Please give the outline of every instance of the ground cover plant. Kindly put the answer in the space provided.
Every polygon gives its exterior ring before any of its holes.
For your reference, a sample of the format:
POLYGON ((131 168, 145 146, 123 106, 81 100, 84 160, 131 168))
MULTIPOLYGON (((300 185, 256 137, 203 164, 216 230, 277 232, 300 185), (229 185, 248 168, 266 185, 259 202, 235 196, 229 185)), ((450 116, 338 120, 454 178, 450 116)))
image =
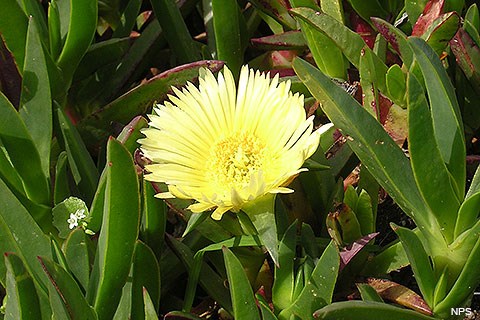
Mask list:
POLYGON ((480 17, 476 1, 460 0, 389 1, 335 0, 153 0, 149 1, 127 0, 4 0, 0 12, 0 253, 0 319, 453 319, 474 318, 478 310, 480 242, 480 186, 478 133, 480 126, 480 17))

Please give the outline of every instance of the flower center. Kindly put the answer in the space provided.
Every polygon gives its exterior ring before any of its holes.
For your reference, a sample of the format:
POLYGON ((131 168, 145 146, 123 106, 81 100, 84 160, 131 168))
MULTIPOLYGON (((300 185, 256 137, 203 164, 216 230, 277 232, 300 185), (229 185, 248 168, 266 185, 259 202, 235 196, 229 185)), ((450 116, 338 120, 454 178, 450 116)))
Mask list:
POLYGON ((229 190, 232 187, 239 189, 248 186, 250 182, 251 175, 261 170, 264 166, 266 149, 264 143, 253 135, 244 133, 232 135, 220 141, 213 146, 211 151, 210 158, 207 164, 207 178, 220 188, 229 190))

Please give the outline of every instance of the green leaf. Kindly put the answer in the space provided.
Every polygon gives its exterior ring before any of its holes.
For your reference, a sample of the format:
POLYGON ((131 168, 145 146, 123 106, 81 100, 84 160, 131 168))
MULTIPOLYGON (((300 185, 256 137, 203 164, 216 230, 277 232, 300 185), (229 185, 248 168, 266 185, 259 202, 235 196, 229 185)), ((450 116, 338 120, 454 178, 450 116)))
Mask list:
POLYGON ((408 89, 407 96, 409 130, 408 137, 411 165, 417 185, 425 201, 430 207, 436 218, 448 243, 452 243, 456 217, 453 213, 457 212, 460 204, 456 190, 452 183, 455 184, 443 160, 439 147, 435 138, 434 125, 428 104, 421 84, 413 74, 409 74, 407 84, 408 89))
POLYGON ((26 40, 28 25, 28 18, 20 6, 19 2, 15 0, 5 0, 2 4, 2 10, 0 10, 0 32, 5 40, 7 47, 12 53, 15 59, 19 71, 22 72, 25 58, 25 52, 26 40))
POLYGON ((458 104, 455 93, 455 90, 440 60, 433 50, 423 40, 416 38, 412 38, 407 41, 412 45, 416 60, 423 74, 428 94, 433 122, 435 137, 443 159, 455 182, 455 188, 459 199, 463 199, 465 190, 466 173, 465 164, 465 157, 466 151, 463 125, 458 104))
MULTIPOLYGON (((90 46, 80 62, 78 67, 75 73, 73 81, 78 82, 86 79, 89 77, 99 77, 97 73, 101 73, 105 67, 114 64, 118 64, 132 46, 132 39, 127 37, 128 38, 113 38, 101 42, 95 43, 90 46)), ((92 97, 79 97, 84 99, 79 101, 89 101, 92 97)), ((83 93, 83 91, 79 89, 79 94, 83 93)))
POLYGON ((352 7, 366 22, 370 22, 370 17, 374 17, 387 18, 388 13, 381 5, 378 0, 362 1, 364 0, 348 0, 348 1, 352 7))
POLYGON ((393 102, 398 105, 403 106, 405 105, 406 81, 405 76, 399 65, 395 64, 390 67, 387 72, 386 77, 386 82, 388 94, 390 98, 392 98, 393 102))
POLYGON ((184 85, 188 81, 192 81, 198 77, 199 69, 204 67, 209 69, 214 72, 219 71, 223 66, 223 62, 217 61, 198 61, 193 63, 177 67, 162 73, 135 87, 110 103, 105 106, 97 112, 86 118, 79 124, 80 130, 83 136, 92 141, 104 140, 110 134, 112 121, 123 123, 129 123, 134 116, 145 113, 156 102, 164 100, 170 91, 172 86, 184 85))
POLYGON ((141 2, 134 0, 130 0, 126 6, 122 14, 120 21, 120 25, 116 27, 116 28, 112 35, 112 38, 128 37, 133 29, 135 25, 136 19, 138 15, 141 8, 141 2))
POLYGON ((70 82, 77 67, 81 59, 90 45, 95 34, 97 23, 97 0, 70 0, 70 16, 68 26, 68 31, 63 48, 59 56, 57 63, 58 67, 63 71, 64 76, 68 83, 70 82))
POLYGON ((445 267, 439 278, 437 283, 435 287, 435 290, 433 296, 433 304, 434 306, 440 303, 445 297, 447 293, 448 289, 448 267, 445 267))
POLYGON ((154 197, 155 191, 150 182, 143 180, 143 209, 142 220, 140 228, 140 233, 142 238, 145 242, 155 253, 158 258, 161 256, 167 219, 167 207, 165 202, 160 199, 154 197))
MULTIPOLYGON (((25 266, 31 274, 35 281, 47 285, 47 280, 43 271, 36 258, 39 255, 51 257, 50 240, 42 231, 29 213, 7 187, 1 179, 0 182, 0 217, 0 252, 12 252, 16 254, 24 260, 25 266)), ((5 265, 0 262, 0 282, 5 285, 5 265)))
POLYGON ((157 316, 155 308, 148 292, 144 287, 143 289, 144 309, 145 316, 145 320, 158 320, 158 316, 157 316))
POLYGON ((150 0, 156 16, 167 40, 173 56, 177 60, 177 64, 185 63, 200 60, 199 50, 197 50, 195 43, 191 36, 183 19, 181 13, 174 0, 150 0))
POLYGON ((366 46, 364 41, 359 34, 356 33, 335 19, 323 13, 317 14, 317 11, 307 8, 295 8, 290 10, 295 16, 308 23, 313 27, 320 31, 334 41, 344 55, 355 67, 360 68, 360 59, 362 55, 367 52, 371 53, 372 64, 374 68, 371 73, 374 74, 378 77, 373 79, 379 91, 386 92, 385 82, 384 78, 388 67, 366 46))
POLYGON ((48 26, 50 55, 56 62, 61 52, 63 43, 61 37, 61 31, 60 14, 58 9, 57 0, 53 0, 49 2, 48 11, 48 26))
POLYGON ((137 240, 135 247, 132 269, 132 300, 131 319, 146 319, 145 310, 144 291, 148 289, 150 301, 154 306, 154 310, 158 309, 160 298, 160 268, 154 253, 148 246, 137 240))
POLYGON ((320 5, 322 12, 334 18, 339 21, 339 22, 344 23, 345 18, 344 14, 343 5, 342 1, 338 0, 320 0, 320 5))
MULTIPOLYGON (((21 99, 19 114, 32 138, 40 157, 43 174, 48 177, 50 173, 50 148, 52 136, 52 105, 49 82, 48 70, 47 70, 45 57, 40 37, 39 31, 33 17, 31 17, 29 23, 26 44, 25 60, 23 72, 21 99)), ((39 17, 34 19, 41 19, 39 17)))
POLYGON ((83 293, 75 281, 68 272, 64 270, 61 266, 45 257, 38 257, 45 272, 50 280, 49 293, 51 299, 55 296, 57 297, 52 304, 52 311, 57 317, 61 314, 66 315, 65 319, 97 319, 95 312, 85 299, 83 293))
POLYGON ((256 319, 260 320, 259 310, 256 305, 254 295, 251 287, 242 265, 235 255, 226 247, 223 247, 222 251, 224 256, 225 265, 227 272, 228 281, 233 307, 233 314, 235 319, 250 319, 254 320, 256 319))
MULTIPOLYGON (((333 78, 346 79, 346 71, 348 67, 348 62, 344 58, 341 50, 328 34, 323 33, 323 31, 318 29, 314 24, 313 26, 312 21, 307 21, 300 16, 301 20, 299 20, 301 29, 304 35, 317 66, 326 74, 333 78)), ((342 23, 332 18, 331 19, 333 24, 339 24, 344 27, 342 23)), ((291 3, 294 8, 302 6, 295 1, 291 3)), ((297 10, 309 10, 306 8, 300 8, 297 10)), ((309 9, 313 12, 316 10, 309 9)), ((327 26, 324 28, 328 28, 331 26, 327 26)), ((295 13, 299 11, 294 11, 295 13)))
POLYGON ((268 194, 264 196, 246 204, 242 209, 248 215, 256 229, 259 237, 262 243, 266 248, 272 258, 273 262, 277 265, 279 264, 278 259, 278 237, 277 233, 274 209, 275 201, 275 194, 268 194))
POLYGON ((373 17, 372 16, 371 20, 374 25, 379 32, 387 41, 392 47, 400 56, 407 67, 410 67, 413 62, 413 51, 411 47, 407 42, 407 37, 401 30, 397 28, 385 21, 379 18, 373 17))
POLYGON ((356 216, 360 224, 361 232, 362 235, 366 235, 375 232, 375 217, 373 211, 372 205, 372 201, 370 195, 363 188, 360 192, 358 201, 356 206, 354 210, 356 216))
POLYGON ((99 236, 97 253, 91 277, 87 296, 100 318, 108 318, 113 316, 121 296, 121 289, 127 280, 133 255, 134 247, 138 234, 139 228, 140 210, 139 187, 137 174, 131 155, 119 141, 111 138, 107 145, 107 176, 102 228, 99 236))
POLYGON ((98 171, 76 128, 71 122, 62 109, 58 107, 56 109, 56 130, 58 135, 60 135, 60 141, 63 147, 67 152, 70 170, 71 170, 74 180, 82 194, 82 198, 88 203, 91 203, 97 186, 98 176, 98 171))
POLYGON ((307 48, 307 43, 301 31, 289 31, 280 34, 276 34, 258 38, 251 39, 251 43, 257 48, 264 50, 290 50, 294 49, 299 50, 307 48))
POLYGON ((67 166, 68 157, 66 151, 62 151, 58 156, 55 168, 55 172, 54 193, 54 204, 56 205, 67 198, 71 194, 69 186, 69 179, 68 175, 67 166))
POLYGON ((323 308, 315 312, 314 316, 317 318, 327 320, 336 320, 340 319, 349 320, 362 320, 379 319, 402 320, 433 320, 433 318, 411 310, 397 307, 388 304, 377 302, 351 301, 345 301, 341 302, 337 302, 323 308))
POLYGON ((297 223, 295 222, 290 225, 279 244, 279 254, 278 261, 279 265, 274 268, 274 281, 272 289, 272 301, 275 307, 279 310, 283 310, 290 306, 293 300, 295 275, 294 272, 294 265, 296 253, 296 233, 297 223))
POLYGON ((430 259, 425 250, 425 248, 420 239, 412 230, 394 225, 392 223, 392 227, 399 237, 401 241, 415 276, 415 278, 423 297, 429 306, 433 306, 433 295, 437 281, 431 264, 430 259))
POLYGON ((368 302, 383 302, 383 300, 379 295, 375 289, 369 285, 364 283, 359 283, 361 284, 357 284, 357 288, 359 291, 363 301, 368 302))
POLYGON ((450 41, 457 31, 460 25, 460 16, 455 12, 448 12, 440 16, 432 22, 421 36, 438 55, 442 54, 448 45, 450 41))
POLYGON ((8 154, 10 160, 23 181, 28 198, 37 203, 47 205, 50 203, 49 194, 49 186, 48 179, 43 170, 41 159, 34 142, 24 123, 18 113, 3 94, 0 95, 0 114, 2 114, 0 121, 0 139, 8 154))
POLYGON ((396 241, 385 249, 376 255, 370 260, 368 260, 363 270, 362 269, 362 274, 371 276, 384 275, 388 274, 393 271, 398 270, 409 265, 409 261, 401 243, 401 242, 396 241))
MULTIPOLYGON (((228 291, 225 287, 222 279, 208 264, 204 263, 203 264, 198 278, 203 289, 216 301, 229 312, 232 312, 232 305, 228 291)), ((169 245, 177 256, 185 266, 185 268, 193 274, 197 268, 194 264, 198 263, 196 258, 194 261, 194 255, 188 245, 179 241, 167 234, 167 239, 169 245)), ((186 289, 186 300, 189 299, 188 295, 191 289, 186 289)), ((192 283, 189 288, 194 288, 195 281, 189 279, 192 283)), ((163 274, 169 274, 162 269, 163 274)), ((196 233, 189 233, 190 237, 196 233)), ((164 281, 162 281, 162 289, 164 286, 164 281)), ((198 255, 199 259, 201 258, 201 254, 198 255)), ((188 301, 185 301, 186 306, 188 301)))
POLYGON ((291 315, 295 315, 301 319, 310 319, 315 311, 331 303, 334 290, 339 269, 340 261, 339 255, 335 243, 331 241, 316 264, 314 269, 310 277, 306 276, 306 281, 305 286, 298 297, 289 308, 285 309, 278 315, 279 319, 290 319, 291 315))
POLYGON ((89 280, 91 265, 94 259, 94 252, 93 243, 85 233, 83 229, 76 229, 70 233, 63 245, 63 249, 67 263, 68 263, 70 270, 84 292, 88 289, 89 280))
POLYGON ((477 166, 474 176, 472 180, 469 188, 465 197, 465 201, 466 200, 479 192, 480 192, 480 166, 477 166))
POLYGON ((408 13, 408 18, 411 25, 414 26, 419 16, 422 14, 425 7, 428 1, 429 0, 406 0, 405 3, 405 8, 407 15, 408 13))
POLYGON ((408 159, 376 120, 349 95, 324 75, 306 62, 297 58, 293 63, 295 71, 320 103, 322 108, 335 125, 347 138, 349 145, 359 158, 380 184, 406 213, 414 218, 417 225, 430 226, 430 222, 425 215, 428 210, 416 186, 412 171, 408 159), (357 125, 362 122, 361 128, 357 125))
POLYGON ((5 311, 5 320, 26 319, 41 319, 41 312, 39 303, 39 299, 37 295, 35 286, 32 278, 19 256, 13 253, 4 253, 4 259, 6 267, 6 299, 8 300, 5 311))
POLYGON ((212 0, 212 4, 213 26, 215 34, 216 56, 213 58, 225 61, 227 65, 235 76, 236 77, 239 75, 240 69, 243 63, 244 59, 243 55, 246 47, 245 38, 246 24, 236 0, 212 0))
POLYGON ((254 0, 250 1, 251 3, 263 13, 273 18, 286 28, 290 30, 296 30, 296 24, 295 20, 291 16, 287 8, 283 2, 276 0, 269 0, 265 1, 259 0, 254 0))
POLYGON ((449 314, 450 308, 466 304, 479 284, 480 284, 480 271, 476 266, 480 258, 480 239, 478 239, 478 234, 474 237, 477 239, 475 245, 469 253, 467 260, 462 266, 461 272, 457 279, 445 298, 433 308, 434 313, 445 316, 449 314))
POLYGON ((480 17, 478 8, 477 4, 473 3, 468 9, 464 17, 465 21, 469 21, 474 28, 479 31, 480 31, 480 17))

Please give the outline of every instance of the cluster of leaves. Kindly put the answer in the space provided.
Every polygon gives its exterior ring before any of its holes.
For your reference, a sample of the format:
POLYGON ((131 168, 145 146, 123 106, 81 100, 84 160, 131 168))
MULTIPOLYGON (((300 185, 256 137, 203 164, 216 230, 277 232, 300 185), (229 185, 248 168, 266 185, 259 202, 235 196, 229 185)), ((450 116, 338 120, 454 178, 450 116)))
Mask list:
POLYGON ((247 319, 369 319, 373 318, 410 319, 456 318, 451 309, 468 307, 480 279, 480 272, 475 265, 480 253, 479 227, 480 174, 475 175, 465 193, 471 163, 476 163, 480 122, 480 16, 476 5, 463 0, 347 0, 180 0, 71 0, 67 1, 5 0, 0 11, 0 252, 5 253, 0 268, 1 319, 158 319, 196 319, 204 317, 247 319), (141 168, 146 161, 137 150, 140 130, 148 125, 144 115, 154 103, 164 101, 171 87, 195 81, 202 66, 217 73, 226 63, 236 76, 242 64, 279 75, 306 97, 306 110, 320 121, 334 123, 322 136, 320 148, 305 165, 311 169, 292 182, 293 194, 263 199, 239 213, 226 213, 220 222, 212 220, 209 212, 194 215, 184 209, 190 201, 177 199, 166 202, 152 197, 165 186, 144 182, 141 168), (387 244, 374 242, 379 233, 387 233, 376 225, 380 191, 385 190, 417 226, 413 230, 391 224, 399 239, 387 244), (412 288, 393 282, 390 273, 410 264, 417 284, 412 288))

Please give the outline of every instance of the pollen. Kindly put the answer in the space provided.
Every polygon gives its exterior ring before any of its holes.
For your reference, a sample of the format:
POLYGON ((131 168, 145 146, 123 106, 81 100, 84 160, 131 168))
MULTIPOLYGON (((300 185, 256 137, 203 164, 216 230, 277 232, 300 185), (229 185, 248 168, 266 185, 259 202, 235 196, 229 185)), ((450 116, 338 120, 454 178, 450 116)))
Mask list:
POLYGON ((214 188, 230 192, 231 188, 240 189, 246 188, 250 183, 252 175, 265 170, 267 162, 267 149, 265 144, 258 138, 251 134, 241 133, 239 134, 234 134, 226 138, 221 140, 213 146, 211 152, 207 166, 206 174, 207 181, 211 181, 214 188))

